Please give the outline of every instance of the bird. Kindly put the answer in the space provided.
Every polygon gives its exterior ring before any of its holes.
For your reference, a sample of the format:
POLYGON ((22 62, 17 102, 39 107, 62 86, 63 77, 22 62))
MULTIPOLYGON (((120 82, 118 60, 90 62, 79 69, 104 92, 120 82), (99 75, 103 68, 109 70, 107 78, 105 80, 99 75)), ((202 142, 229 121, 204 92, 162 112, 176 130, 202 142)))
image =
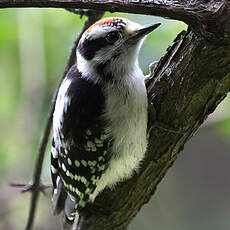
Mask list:
POLYGON ((147 95, 144 80, 144 76, 138 64, 138 57, 140 49, 146 35, 156 29, 161 24, 159 23, 142 26, 125 18, 117 17, 108 17, 98 21, 86 30, 81 37, 76 50, 77 61, 70 69, 63 80, 59 88, 53 116, 53 135, 51 147, 51 177, 53 185, 52 204, 55 215, 63 211, 66 221, 73 222, 76 216, 88 203, 92 203, 101 192, 107 187, 112 189, 115 185, 126 180, 134 175, 138 171, 145 156, 147 145, 147 95))

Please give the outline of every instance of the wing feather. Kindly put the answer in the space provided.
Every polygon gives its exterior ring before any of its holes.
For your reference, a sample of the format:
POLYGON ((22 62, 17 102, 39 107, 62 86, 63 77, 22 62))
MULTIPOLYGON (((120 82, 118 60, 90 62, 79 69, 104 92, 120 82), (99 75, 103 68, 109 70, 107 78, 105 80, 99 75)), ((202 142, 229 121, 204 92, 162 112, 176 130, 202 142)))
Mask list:
POLYGON ((58 184, 60 180, 66 192, 71 199, 75 201, 75 210, 78 211, 89 201, 89 197, 95 189, 98 181, 107 168, 110 157, 110 148, 112 141, 111 137, 105 132, 105 126, 106 122, 103 118, 105 100, 101 86, 90 81, 82 77, 76 66, 73 66, 68 73, 61 86, 59 91, 54 114, 54 120, 51 162, 51 171, 52 181, 54 186, 54 195, 56 203, 55 207, 63 206, 62 199, 55 198, 55 194, 62 194, 59 190, 58 184))

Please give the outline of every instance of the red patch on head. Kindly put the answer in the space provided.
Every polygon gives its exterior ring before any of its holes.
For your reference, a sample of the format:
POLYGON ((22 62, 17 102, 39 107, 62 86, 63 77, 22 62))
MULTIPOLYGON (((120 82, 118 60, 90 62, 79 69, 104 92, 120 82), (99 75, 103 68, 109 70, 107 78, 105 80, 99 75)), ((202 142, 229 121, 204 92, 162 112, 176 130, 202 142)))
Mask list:
POLYGON ((107 17, 109 18, 105 18, 98 21, 89 27, 84 33, 84 35, 86 35, 91 32, 92 28, 97 25, 100 26, 101 26, 112 23, 118 18, 116 17, 107 17))

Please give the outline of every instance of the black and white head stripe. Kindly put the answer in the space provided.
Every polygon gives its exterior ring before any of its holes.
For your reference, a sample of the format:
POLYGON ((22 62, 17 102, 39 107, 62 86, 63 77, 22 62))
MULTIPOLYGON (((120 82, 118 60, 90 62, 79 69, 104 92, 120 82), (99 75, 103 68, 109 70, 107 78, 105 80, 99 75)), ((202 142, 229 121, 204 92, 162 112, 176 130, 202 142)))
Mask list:
POLYGON ((118 18, 108 18, 101 20, 93 25, 87 30, 86 30, 79 43, 78 48, 79 53, 85 58, 85 59, 90 60, 95 56, 96 52, 100 50, 101 49, 114 44, 119 38, 122 33, 123 30, 127 23, 124 19, 118 18))
POLYGON ((106 41, 105 37, 99 37, 101 38, 92 39, 88 39, 84 40, 84 42, 79 43, 78 50, 79 52, 85 59, 90 60, 95 56, 96 52, 100 50, 100 49, 105 47, 109 45, 106 41))
POLYGON ((136 59, 138 55, 137 54, 141 43, 135 44, 128 44, 126 41, 142 26, 127 19, 115 17, 113 18, 106 18, 101 20, 97 22, 88 29, 84 33, 81 39, 77 48, 77 64, 79 71, 82 75, 82 76, 95 82, 99 82, 110 81, 115 73, 119 76, 123 75, 124 70, 126 70, 128 65, 130 67, 130 62, 133 63, 133 59, 136 59))

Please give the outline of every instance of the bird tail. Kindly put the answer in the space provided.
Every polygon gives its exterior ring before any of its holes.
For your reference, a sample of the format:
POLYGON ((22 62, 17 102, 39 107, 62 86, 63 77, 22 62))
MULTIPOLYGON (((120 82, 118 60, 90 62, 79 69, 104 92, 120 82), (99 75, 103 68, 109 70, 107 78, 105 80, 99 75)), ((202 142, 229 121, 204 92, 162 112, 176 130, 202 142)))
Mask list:
POLYGON ((57 188, 53 190, 52 200, 52 204, 53 214, 55 215, 59 215, 64 209, 65 203, 66 197, 67 199, 67 194, 64 188, 63 189, 63 185, 60 179, 57 185, 57 188))
POLYGON ((62 229, 64 230, 68 230, 72 229, 72 226, 76 215, 76 211, 75 208, 76 202, 65 190, 63 186, 63 184, 61 180, 58 181, 57 188, 53 191, 52 200, 52 205, 53 213, 54 215, 58 215, 62 212, 63 212, 62 223, 62 229))

